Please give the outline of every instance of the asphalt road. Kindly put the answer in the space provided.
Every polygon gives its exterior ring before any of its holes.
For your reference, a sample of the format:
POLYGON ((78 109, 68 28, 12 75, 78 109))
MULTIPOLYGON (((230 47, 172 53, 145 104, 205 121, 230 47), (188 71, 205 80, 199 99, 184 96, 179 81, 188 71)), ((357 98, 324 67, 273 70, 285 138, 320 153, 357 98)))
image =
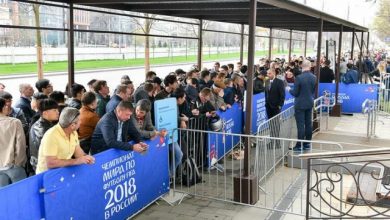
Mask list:
MULTIPOLYGON (((75 82, 82 84, 86 86, 88 81, 92 79, 101 79, 106 80, 110 88, 110 92, 113 92, 116 86, 119 84, 121 76, 127 74, 133 82, 136 87, 145 80, 144 67, 133 67, 131 68, 124 68, 101 70, 81 71, 75 73, 75 82)), ((5 91, 11 92, 14 102, 18 99, 20 95, 19 90, 19 84, 24 83, 30 83, 36 91, 35 84, 37 80, 37 75, 23 75, 21 76, 6 76, 0 77, 0 82, 6 85, 5 91)), ((177 69, 180 68, 186 71, 189 70, 192 64, 178 64, 159 66, 152 67, 151 70, 155 71, 159 77, 163 79, 167 75, 177 69)), ((67 76, 65 71, 61 73, 49 73, 44 77, 50 80, 55 90, 64 91, 66 85, 68 81, 67 76)), ((237 60, 230 60, 219 62, 223 65, 229 63, 234 63, 238 62, 238 58, 237 60)), ((214 62, 208 62, 203 65, 208 68, 212 68, 214 62)))

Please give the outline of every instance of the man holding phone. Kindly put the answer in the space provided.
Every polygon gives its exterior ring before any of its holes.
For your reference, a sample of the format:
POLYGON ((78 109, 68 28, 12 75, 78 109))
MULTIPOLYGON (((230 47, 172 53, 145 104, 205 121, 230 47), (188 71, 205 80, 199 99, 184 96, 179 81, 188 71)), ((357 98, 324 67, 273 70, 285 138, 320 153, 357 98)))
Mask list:
POLYGON ((92 136, 91 145, 91 153, 96 154, 111 148, 114 148, 122 150, 132 150, 141 153, 147 150, 147 145, 141 141, 141 135, 136 128, 133 123, 129 120, 134 110, 132 103, 127 101, 121 101, 118 105, 114 111, 106 113, 101 119, 98 123, 92 136), (135 144, 128 143, 133 140, 135 144))

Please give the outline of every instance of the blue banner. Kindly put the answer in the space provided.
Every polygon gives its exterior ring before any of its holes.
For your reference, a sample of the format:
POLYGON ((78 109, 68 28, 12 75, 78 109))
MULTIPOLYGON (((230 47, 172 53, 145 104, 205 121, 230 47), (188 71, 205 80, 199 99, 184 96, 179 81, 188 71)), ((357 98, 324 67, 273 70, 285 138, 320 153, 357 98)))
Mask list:
POLYGON ((168 131, 169 137, 169 144, 171 144, 172 140, 172 135, 173 137, 173 141, 177 143, 178 137, 178 130, 177 132, 178 124, 178 114, 177 103, 176 98, 165 98, 167 99, 159 100, 154 102, 155 120, 154 124, 157 130, 165 129, 168 131))
POLYGON ((169 191, 168 150, 167 138, 156 137, 154 140, 146 141, 149 146, 149 150, 142 155, 132 151, 122 151, 113 149, 97 154, 95 164, 91 165, 84 165, 53 169, 0 189, 1 196, 0 203, 0 219, 45 219, 49 220, 70 219, 125 219, 135 214, 169 191))
POLYGON ((294 102, 295 98, 290 94, 288 90, 286 90, 285 93, 285 101, 283 106, 281 110, 282 111, 283 111, 289 108, 294 105, 294 102))
MULTIPOLYGON (((342 107, 341 109, 343 113, 358 113, 362 111, 362 103, 367 99, 371 99, 378 100, 378 85, 374 84, 348 84, 339 83, 339 90, 338 101, 342 107)), ((336 85, 332 83, 321 83, 319 86, 319 96, 322 96, 325 91, 331 93, 334 99, 335 96, 336 85)))
POLYGON ((166 139, 158 137, 153 140, 145 142, 149 145, 148 151, 144 155, 131 151, 109 150, 96 156, 95 164, 91 165, 84 165, 51 170, 45 173, 43 183, 46 190, 44 197, 46 214, 46 219, 124 219, 133 215, 164 194, 169 191, 168 156, 168 149, 166 139))
MULTIPOLYGON (((220 159, 227 153, 232 150, 233 147, 239 143, 240 139, 238 136, 226 135, 220 134, 216 134, 208 134, 208 162, 209 166, 213 164, 220 159)), ((224 127, 221 132, 225 133, 242 134, 242 107, 236 103, 232 107, 224 112, 218 111, 217 113, 223 121, 224 127)))
POLYGON ((42 195, 39 190, 43 188, 42 181, 44 175, 41 174, 34 176, 4 187, 0 189, 0 193, 1 197, 0 202, 0 219, 5 220, 12 220, 16 219, 21 220, 40 219, 44 219, 44 211, 42 206, 43 200, 42 195))

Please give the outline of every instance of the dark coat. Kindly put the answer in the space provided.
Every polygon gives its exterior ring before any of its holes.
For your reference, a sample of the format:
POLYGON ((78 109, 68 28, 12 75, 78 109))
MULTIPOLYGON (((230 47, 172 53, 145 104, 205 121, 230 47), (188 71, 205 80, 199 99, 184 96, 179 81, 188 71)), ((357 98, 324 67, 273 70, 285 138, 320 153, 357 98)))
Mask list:
POLYGON ((277 108, 281 109, 284 104, 285 98, 285 91, 284 82, 281 80, 275 77, 272 83, 273 84, 269 83, 265 91, 265 97, 266 105, 271 108, 277 109, 277 108))
POLYGON ((31 101, 27 98, 23 97, 19 97, 21 98, 16 102, 15 106, 16 108, 20 108, 23 112, 27 123, 29 123, 31 122, 31 118, 35 115, 36 112, 31 108, 31 101))
POLYGON ((317 82, 316 78, 311 72, 307 71, 306 71, 296 77, 294 85, 294 88, 290 90, 290 94, 295 97, 294 105, 295 109, 302 109, 304 110, 313 108, 316 82, 317 82))
POLYGON ((77 109, 81 109, 82 105, 81 101, 77 99, 73 98, 71 98, 68 102, 68 104, 67 102, 68 107, 72 107, 77 109))
POLYGON ((320 83, 332 83, 335 78, 334 71, 327 66, 326 66, 322 68, 321 67, 320 74, 320 83))
POLYGON ((30 162, 34 169, 35 170, 37 165, 38 159, 38 157, 39 147, 42 139, 47 130, 48 130, 55 125, 51 122, 41 117, 31 126, 31 128, 29 134, 29 149, 31 157, 30 162))
POLYGON ((257 94, 265 91, 264 81, 258 77, 256 77, 253 83, 254 83, 253 86, 253 94, 257 94))
POLYGON ((106 108, 106 113, 109 112, 110 112, 114 111, 117 106, 122 100, 122 98, 117 95, 113 95, 109 102, 107 103, 106 108))
POLYGON ((102 152, 111 148, 114 148, 122 150, 132 150, 133 148, 129 141, 133 141, 137 143, 141 141, 141 135, 136 128, 133 123, 129 120, 123 122, 122 131, 122 140, 117 142, 118 126, 118 120, 114 111, 105 114, 98 123, 92 136, 91 145, 91 153, 96 154, 102 152))

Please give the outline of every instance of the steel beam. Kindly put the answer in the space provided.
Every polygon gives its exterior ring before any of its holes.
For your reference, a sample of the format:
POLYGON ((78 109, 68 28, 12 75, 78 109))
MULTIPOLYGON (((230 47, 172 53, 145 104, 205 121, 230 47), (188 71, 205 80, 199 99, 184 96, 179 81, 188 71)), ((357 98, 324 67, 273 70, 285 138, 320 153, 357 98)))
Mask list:
POLYGON ((318 34, 317 57, 316 63, 315 72, 317 79, 316 88, 315 97, 317 98, 319 94, 318 93, 320 71, 320 67, 321 49, 322 40, 323 26, 323 19, 319 19, 319 27, 318 34))
POLYGON ((288 60, 290 62, 291 62, 291 58, 292 46, 292 31, 290 28, 289 43, 289 50, 288 57, 289 55, 288 60))
POLYGON ((68 22, 69 26, 68 37, 68 82, 68 91, 70 95, 71 93, 71 85, 74 84, 75 80, 74 79, 75 72, 74 65, 74 12, 73 5, 71 2, 69 5, 68 22))
POLYGON ((269 49, 268 54, 268 58, 270 61, 272 56, 273 40, 272 31, 272 27, 270 28, 269 39, 269 49))
POLYGON ((203 42, 203 33, 202 29, 203 25, 203 20, 201 19, 199 20, 198 35, 198 54, 197 58, 198 70, 200 71, 202 68, 202 58, 203 42))
POLYGON ((245 28, 244 24, 241 24, 241 29, 240 44, 240 61, 242 65, 243 63, 243 59, 244 43, 244 32, 245 28))
POLYGON ((354 58, 354 49, 355 35, 355 30, 354 28, 352 34, 352 38, 351 53, 351 58, 349 59, 353 60, 354 58))

